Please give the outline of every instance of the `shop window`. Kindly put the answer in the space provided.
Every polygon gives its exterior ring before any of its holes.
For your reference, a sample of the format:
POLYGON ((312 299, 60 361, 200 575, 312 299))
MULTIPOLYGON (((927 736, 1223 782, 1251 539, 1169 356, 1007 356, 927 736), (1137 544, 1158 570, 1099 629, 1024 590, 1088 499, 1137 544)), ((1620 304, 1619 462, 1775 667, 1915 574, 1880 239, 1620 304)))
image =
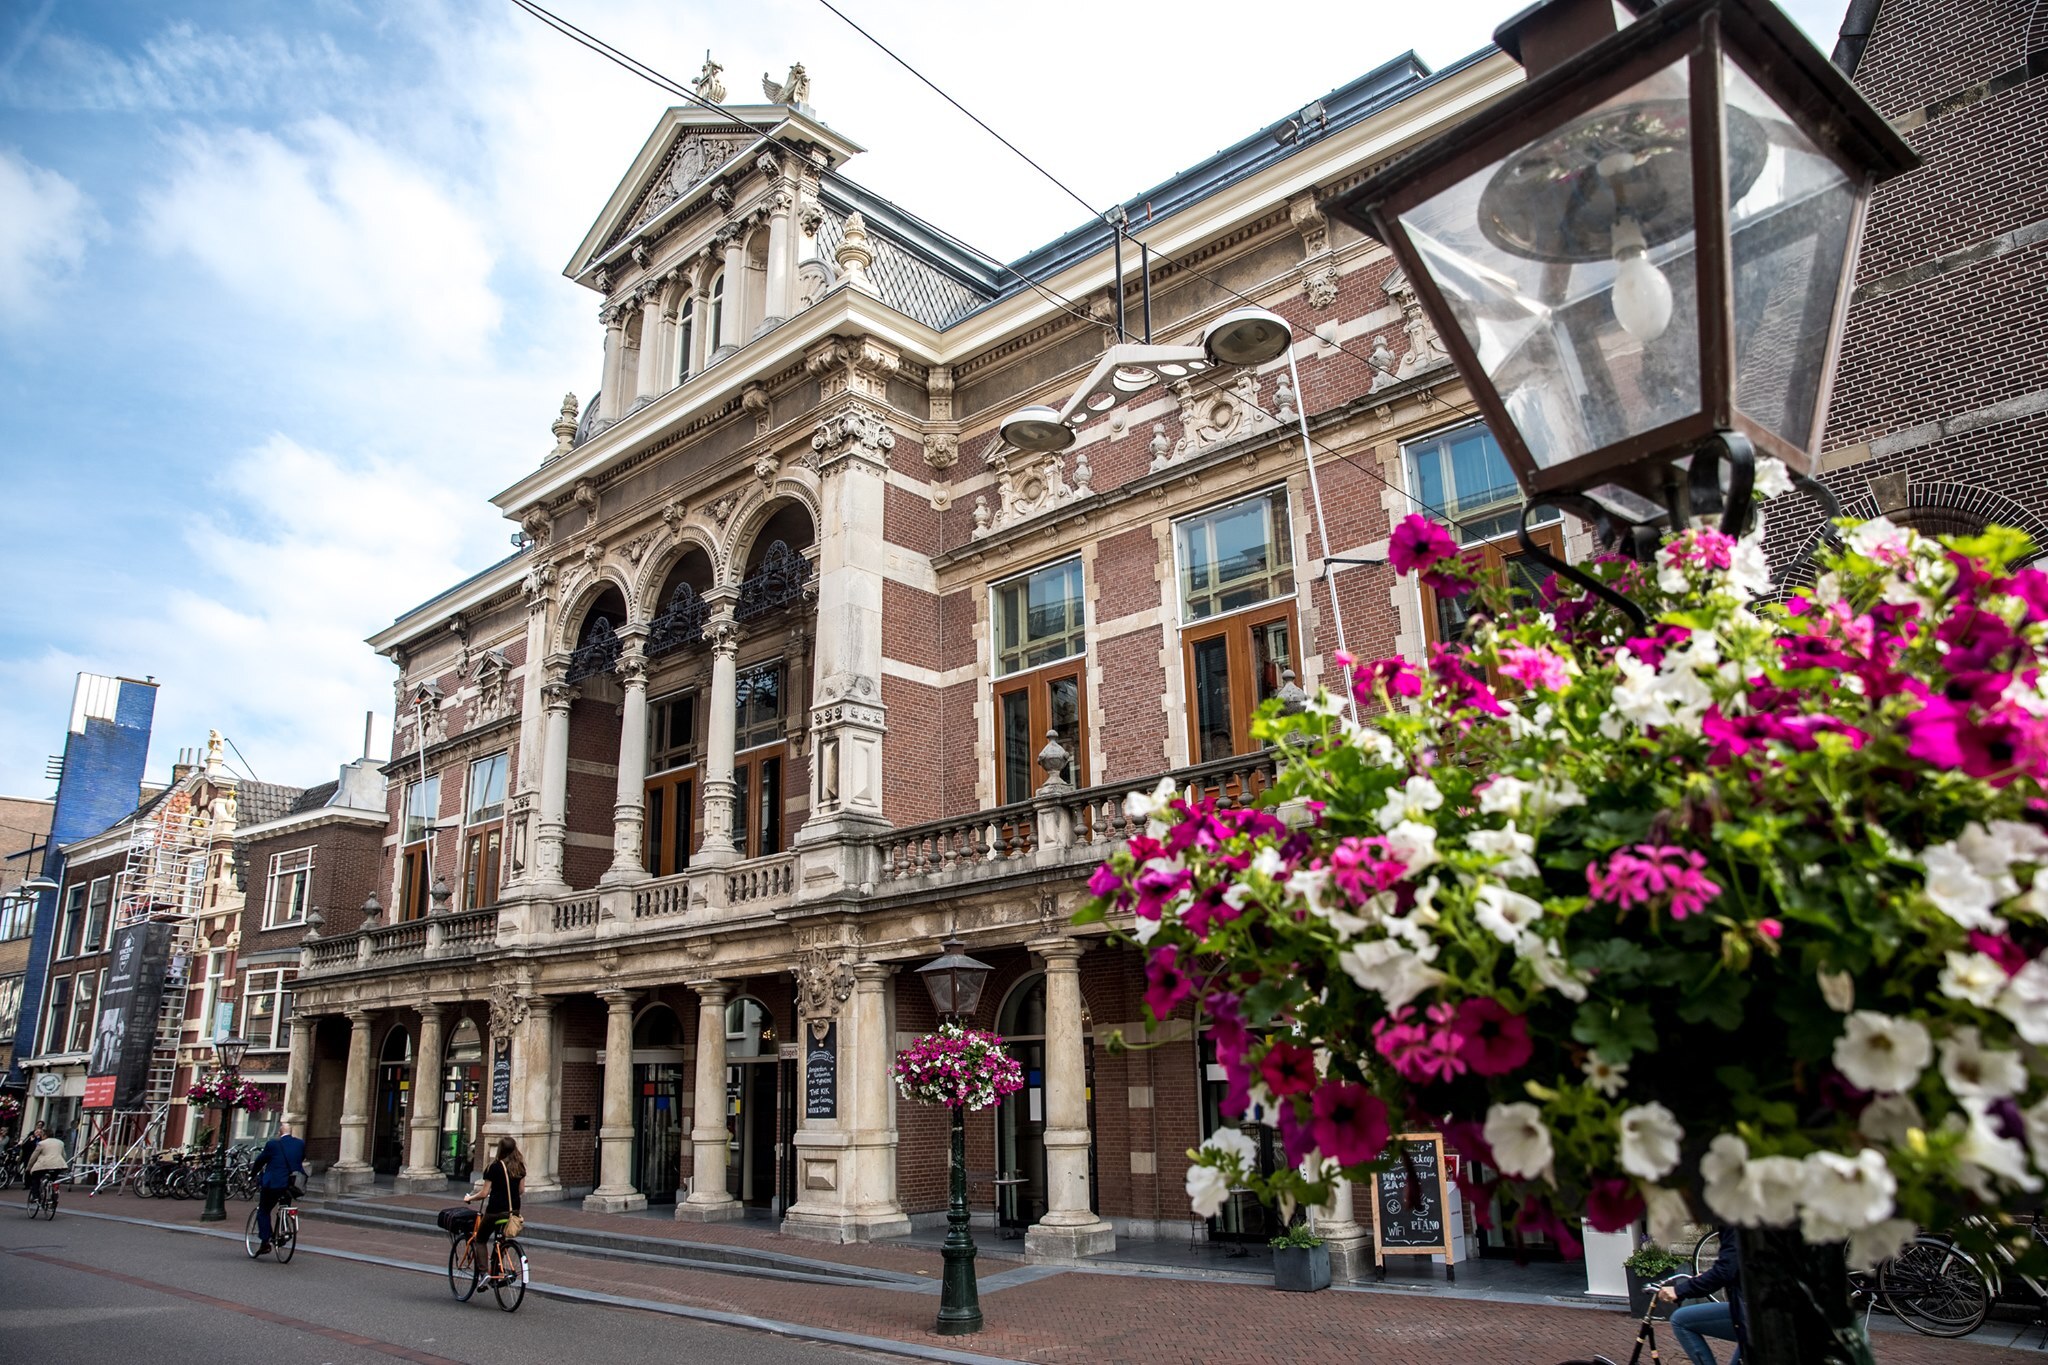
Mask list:
POLYGON ((267 898, 265 903, 264 928, 269 929, 298 923, 304 920, 309 903, 311 874, 314 863, 314 848, 308 848, 273 854, 269 861, 267 898))

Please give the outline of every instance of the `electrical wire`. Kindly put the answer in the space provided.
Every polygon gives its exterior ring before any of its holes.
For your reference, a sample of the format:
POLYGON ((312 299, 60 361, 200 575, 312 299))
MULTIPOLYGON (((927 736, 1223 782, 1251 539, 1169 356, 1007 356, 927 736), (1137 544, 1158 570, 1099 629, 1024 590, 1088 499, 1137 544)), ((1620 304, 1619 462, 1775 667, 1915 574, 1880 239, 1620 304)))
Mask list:
MULTIPOLYGON (((808 159, 805 150, 765 132, 698 93, 531 0, 510 0, 510 3, 575 42, 668 93, 724 117, 730 126, 772 143, 800 159, 808 159)), ((985 256, 997 269, 1011 275, 1072 316, 1092 326, 1108 328, 1110 324, 1094 317, 1084 308, 1023 271, 985 256)))
MULTIPOLYGON (((1076 202, 1093 216, 1103 221, 1126 239, 1154 254, 1164 254, 1090 203, 1051 172, 1027 155, 884 43, 850 18, 828 0, 818 0, 822 5, 845 22, 863 37, 1076 202)), ((1190 263, 1180 267, 1244 304, 1257 307, 1263 305, 1212 274, 1190 263)), ((1461 416, 1478 419, 1482 414, 1445 400, 1430 389, 1424 391, 1427 398, 1461 416)), ((1338 341, 1330 340, 1326 343, 1379 372, 1391 372, 1338 341)))

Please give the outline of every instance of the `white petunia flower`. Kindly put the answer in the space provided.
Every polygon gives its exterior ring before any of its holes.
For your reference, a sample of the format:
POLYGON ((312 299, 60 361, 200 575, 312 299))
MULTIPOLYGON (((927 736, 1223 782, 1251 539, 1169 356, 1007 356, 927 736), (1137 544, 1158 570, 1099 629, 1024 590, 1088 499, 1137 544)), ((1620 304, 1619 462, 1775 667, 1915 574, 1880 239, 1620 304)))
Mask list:
POLYGON ((1897 1184, 1882 1153, 1865 1147, 1852 1157, 1826 1151, 1818 1151, 1804 1158, 1805 1187, 1801 1215, 1802 1234, 1809 1243, 1819 1244, 1837 1241, 1889 1218, 1894 1210, 1897 1184))
POLYGON ((2023 1040, 2036 1046, 2048 1044, 2048 966, 2038 958, 2029 962, 2007 981, 1993 1007, 2012 1023, 2023 1040))
POLYGON ((1403 863, 1411 875, 1440 861, 1436 848, 1437 832, 1433 826, 1412 821, 1405 821, 1388 830, 1384 837, 1387 850, 1391 856, 1403 863))
POLYGON ((1617 1063, 1606 1061, 1596 1052, 1589 1053, 1581 1065, 1590 1087, 1610 1099, 1618 1097, 1626 1087, 1627 1062, 1617 1063))
POLYGON ((1236 881, 1226 888, 1221 898, 1232 910, 1242 913, 1246 904, 1255 895, 1256 890, 1250 882, 1236 881))
POLYGON ((1624 1171, 1646 1181, 1660 1180, 1678 1165, 1683 1129, 1671 1111, 1660 1103, 1652 1102, 1625 1110, 1619 1120, 1620 1134, 1619 1161, 1624 1171))
POLYGON ((1253 1139, 1234 1126, 1225 1126, 1206 1137, 1200 1147, 1236 1159, 1247 1171, 1255 1168, 1259 1158, 1258 1148, 1253 1139))
POLYGON ((1277 880, 1285 868, 1285 861, 1276 848, 1269 845, 1260 848, 1253 858, 1249 870, 1270 880, 1277 880))
POLYGON ((1889 563, 1909 555, 1916 535, 1910 529, 1897 526, 1887 518, 1880 516, 1863 522, 1845 532, 1846 545, 1856 553, 1883 563, 1889 563))
POLYGON ((1533 836, 1520 832, 1511 819, 1502 829, 1476 829, 1466 835, 1467 846, 1487 858, 1489 869, 1502 878, 1533 878, 1540 874, 1532 856, 1535 841, 1533 836))
POLYGON ((1141 946, 1148 944, 1161 928, 1163 921, 1140 916, 1135 918, 1133 925, 1133 936, 1141 946))
POLYGON ((1508 775, 1502 774, 1494 776, 1478 794, 1481 813, 1514 815, 1519 812, 1524 799, 1531 790, 1532 784, 1508 775))
POLYGON ((1943 994, 1985 1008, 1992 1008, 2007 983, 2007 975, 1996 960, 1983 953, 1949 951, 1946 956, 1946 964, 1937 983, 1943 994))
POLYGON ((1852 1270, 1867 1270, 1896 1255, 1918 1233, 1918 1226, 1910 1220, 1888 1218, 1849 1233, 1847 1240, 1847 1265, 1852 1270))
POLYGON ((1986 1203, 1996 1202, 1998 1186, 2014 1187, 2030 1193, 2039 1190, 2043 1182, 2029 1171, 2025 1150, 2019 1142, 2005 1135, 1989 1111, 1989 1102, 1979 1098, 1968 1098, 1961 1101, 1968 1116, 1967 1126, 1960 1117, 1952 1114, 1943 1126, 1948 1131, 1963 1130, 1963 1140, 1954 1151, 1963 1168, 1959 1174, 1961 1181, 1986 1203))
POLYGON ((2004 923, 1991 913, 1994 905, 2018 892, 2017 884, 2001 873, 1996 881, 1986 875, 1952 842, 1928 847, 1921 852, 1920 860, 1926 871, 1925 893, 1937 909, 1965 928, 1993 932, 2002 929, 2004 923))
POLYGON ((1205 1218, 1217 1216, 1231 1196, 1230 1178, 1213 1167, 1196 1163, 1188 1168, 1185 1179, 1185 1188, 1193 1213, 1205 1218))
MULTIPOLYGON (((1671 711, 1657 671, 1624 648, 1615 654, 1614 663, 1622 678, 1612 692, 1613 711, 1640 729, 1663 727, 1671 724, 1671 711)), ((1618 739, 1618 732, 1608 737, 1618 739)), ((1603 719, 1603 734, 1607 722, 1603 719)))
POLYGON ((1817 971, 1816 980, 1825 1002, 1835 1012, 1846 1014, 1853 1008, 1855 991, 1853 977, 1846 971, 1831 972, 1817 971))
POLYGON ((1338 955, 1338 964, 1360 987, 1379 993, 1390 1011, 1402 1008, 1417 996, 1441 983, 1445 978, 1443 973, 1426 965, 1436 952, 1434 945, 1419 953, 1392 939, 1377 939, 1342 950, 1338 955))
POLYGON ((1585 797, 1570 778, 1566 777, 1553 781, 1545 780, 1535 783, 1528 797, 1527 807, 1530 817, 1541 819, 1552 817, 1568 808, 1585 805, 1585 797))
POLYGON ((1327 869, 1300 868, 1290 874, 1285 884, 1285 890, 1291 896, 1299 898, 1312 914, 1320 918, 1326 918, 1329 912, 1323 900, 1331 882, 1331 872, 1327 869))
POLYGON ((1378 766, 1390 766, 1396 760, 1396 751, 1391 740, 1377 728, 1361 725, 1347 718, 1341 724, 1341 731, 1345 744, 1358 749, 1378 766))
POLYGON ((1147 820, 1156 813, 1167 809, 1178 794, 1178 788, 1171 776, 1162 777, 1153 791, 1149 793, 1135 792, 1128 794, 1125 801, 1126 813, 1132 821, 1147 820))
POLYGON ((1494 1166, 1504 1174, 1521 1179, 1550 1178, 1554 1152, 1552 1137, 1537 1106, 1526 1101, 1491 1105, 1483 1129, 1485 1139, 1494 1154, 1494 1166))
POLYGON ((1334 719, 1344 711, 1345 703, 1343 698, 1332 693, 1326 688, 1318 688, 1315 695, 1303 704, 1303 712, 1326 719, 1334 719))
POLYGON ((1475 898, 1475 917, 1480 925, 1502 942, 1513 944, 1526 929, 1541 919, 1544 913, 1542 905, 1530 897, 1497 883, 1489 883, 1480 887, 1475 898))
POLYGON ((1878 1096, 1865 1106, 1858 1118, 1858 1131, 1869 1140, 1895 1147, 1906 1145, 1912 1131, 1924 1129, 1925 1121, 1913 1100, 1909 1096, 1895 1094, 1878 1096))
POLYGON ((1404 822, 1417 821, 1443 805, 1442 793, 1430 778, 1420 773, 1409 777, 1403 786, 1390 789, 1375 818, 1382 830, 1391 830, 1404 822))
POLYGON ((1774 457, 1762 456, 1755 461, 1753 481, 1753 490, 1756 495, 1766 500, 1774 499, 1790 492, 1793 487, 1791 476, 1784 462, 1774 457))
POLYGON ((1891 1016, 1869 1010, 1858 1010, 1846 1017, 1844 1034, 1833 1045, 1834 1066, 1857 1088, 1878 1093, 1908 1091, 1932 1059, 1932 1039, 1925 1026, 1909 1018, 1891 1016))
POLYGON ((1794 1220, 1806 1181, 1806 1173, 1799 1160, 1775 1155, 1749 1160, 1746 1145, 1740 1137, 1724 1133, 1715 1138, 1701 1164, 1705 1201, 1722 1219, 1739 1226, 1787 1226, 1794 1220))
POLYGON ((1959 1098, 1974 1097, 1992 1099, 2014 1095, 2025 1088, 2027 1080, 2025 1065, 2018 1051, 1986 1049, 1975 1026, 1961 1026, 1939 1044, 1941 1055, 1940 1071, 1951 1092, 1959 1098))
POLYGON ((1514 942, 1518 956, 1530 964, 1541 984, 1573 1002, 1584 1002, 1588 993, 1584 978, 1569 967, 1551 942, 1532 930, 1521 934, 1514 942))
POLYGON ((1728 586, 1749 597, 1757 597, 1769 592, 1773 586, 1768 560, 1762 544, 1761 534, 1743 538, 1731 553, 1731 565, 1726 578, 1728 586))

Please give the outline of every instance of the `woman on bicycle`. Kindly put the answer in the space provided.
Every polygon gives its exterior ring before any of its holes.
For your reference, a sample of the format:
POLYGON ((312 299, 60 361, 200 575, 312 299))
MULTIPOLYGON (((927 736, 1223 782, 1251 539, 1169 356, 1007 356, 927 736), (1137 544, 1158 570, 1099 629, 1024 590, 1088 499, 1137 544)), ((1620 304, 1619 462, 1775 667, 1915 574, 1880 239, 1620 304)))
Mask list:
POLYGON ((484 1171, 481 1188, 465 1196, 465 1202, 486 1201, 477 1224, 477 1240, 503 1235, 508 1218, 521 1209, 521 1193, 526 1167, 516 1142, 507 1135, 498 1141, 494 1158, 484 1171))

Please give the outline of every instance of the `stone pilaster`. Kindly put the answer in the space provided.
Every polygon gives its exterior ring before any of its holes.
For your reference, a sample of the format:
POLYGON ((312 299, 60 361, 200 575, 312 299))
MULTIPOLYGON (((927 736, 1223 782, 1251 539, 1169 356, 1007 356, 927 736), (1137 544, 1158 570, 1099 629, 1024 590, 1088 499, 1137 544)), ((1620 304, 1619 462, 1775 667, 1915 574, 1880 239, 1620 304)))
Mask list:
POLYGON ((682 1221, 711 1222, 736 1220, 744 1216, 744 1208, 727 1191, 727 1166, 729 1131, 727 1124, 725 1011, 731 984, 721 980, 702 980, 690 983, 700 999, 696 1054, 694 1125, 692 1130, 693 1170, 690 1194, 676 1206, 675 1219, 682 1221))
POLYGON ((350 1010, 348 1014, 351 1030, 345 1077, 342 1115, 339 1122, 340 1134, 339 1158, 328 1172, 329 1192, 339 1193, 368 1186, 374 1175, 367 1159, 368 1131, 370 1122, 372 1054, 371 1013, 365 1010, 350 1010))
POLYGON ((441 1088, 444 1046, 445 1007, 427 1002, 419 1007, 421 1026, 411 1093, 412 1100, 406 1161, 393 1186, 398 1194, 446 1189, 447 1176, 437 1167, 441 1117, 441 1088))
POLYGON ((609 991, 602 993, 608 1007, 601 1118, 599 1184, 582 1204, 587 1211, 618 1212, 646 1208, 648 1199, 635 1188, 631 1166, 633 1138, 632 1079, 633 1008, 638 996, 628 991, 609 991))
POLYGON ((1066 1261, 1115 1249, 1114 1228, 1092 1210, 1088 1160, 1093 1138, 1088 1126, 1084 1024, 1078 965, 1084 947, 1079 941, 1063 936, 1037 940, 1028 945, 1044 961, 1046 972, 1046 1127, 1044 1134, 1048 1209, 1026 1233, 1026 1256, 1033 1261, 1066 1261))
POLYGON ((648 731, 647 679, 649 666, 643 651, 648 628, 636 624, 621 631, 622 651, 613 671, 624 690, 614 811, 613 862, 599 881, 604 886, 628 885, 649 879, 643 860, 643 843, 648 731))

